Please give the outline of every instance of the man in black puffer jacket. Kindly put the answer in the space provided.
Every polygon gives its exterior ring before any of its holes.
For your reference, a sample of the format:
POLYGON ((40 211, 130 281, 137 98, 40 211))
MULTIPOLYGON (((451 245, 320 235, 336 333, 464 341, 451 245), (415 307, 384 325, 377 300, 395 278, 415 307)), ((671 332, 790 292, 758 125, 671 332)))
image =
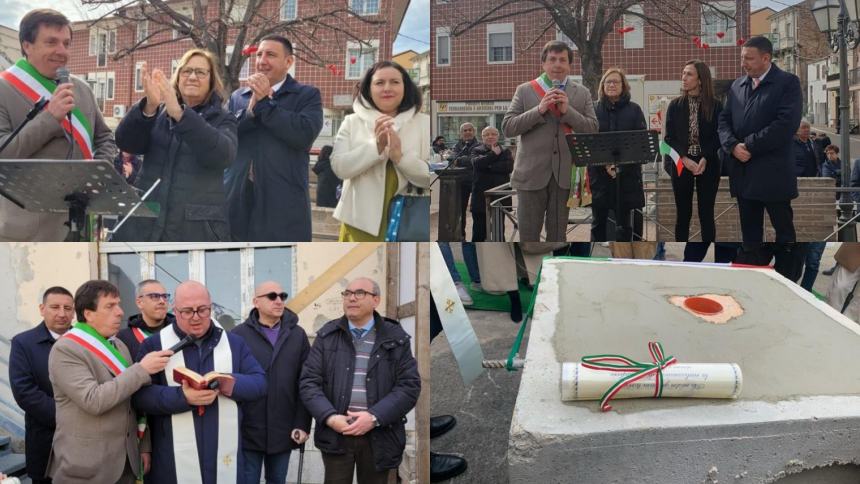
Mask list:
POLYGON ((421 385, 416 362, 410 349, 410 337, 397 321, 384 318, 375 311, 380 302, 380 289, 376 282, 367 278, 359 278, 352 281, 342 293, 344 316, 326 323, 318 332, 302 373, 300 390, 302 401, 316 420, 315 446, 322 451, 326 482, 351 482, 356 468, 358 484, 386 484, 391 471, 396 471, 401 462, 406 440, 405 430, 406 414, 416 405, 421 385))

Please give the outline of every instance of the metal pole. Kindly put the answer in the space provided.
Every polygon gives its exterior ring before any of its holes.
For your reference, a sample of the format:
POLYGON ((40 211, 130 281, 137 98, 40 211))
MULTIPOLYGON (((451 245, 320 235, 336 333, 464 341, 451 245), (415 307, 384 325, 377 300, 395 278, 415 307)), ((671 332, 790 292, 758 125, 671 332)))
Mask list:
MULTIPOLYGON (((840 113, 840 141, 843 164, 842 171, 842 187, 850 187, 852 164, 850 149, 850 136, 849 89, 848 54, 847 39, 849 18, 844 0, 840 0, 840 13, 838 17, 837 45, 838 45, 840 77, 840 103, 839 107, 840 113)), ((844 226, 840 233, 839 240, 845 242, 857 242, 855 223, 850 222, 852 213, 853 203, 849 192, 843 192, 841 197, 839 223, 844 226)))

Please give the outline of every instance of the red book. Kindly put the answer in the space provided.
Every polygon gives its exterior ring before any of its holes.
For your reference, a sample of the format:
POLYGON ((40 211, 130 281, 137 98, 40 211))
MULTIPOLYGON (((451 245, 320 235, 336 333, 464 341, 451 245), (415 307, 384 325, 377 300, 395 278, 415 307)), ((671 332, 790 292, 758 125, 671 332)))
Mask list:
MULTIPOLYGON (((181 385, 183 381, 187 382, 190 387, 196 390, 218 389, 221 394, 229 397, 232 393, 235 382, 233 375, 212 371, 203 375, 184 367, 174 368, 173 375, 173 380, 181 385)), ((202 416, 206 407, 202 406, 198 406, 198 414, 202 416)))

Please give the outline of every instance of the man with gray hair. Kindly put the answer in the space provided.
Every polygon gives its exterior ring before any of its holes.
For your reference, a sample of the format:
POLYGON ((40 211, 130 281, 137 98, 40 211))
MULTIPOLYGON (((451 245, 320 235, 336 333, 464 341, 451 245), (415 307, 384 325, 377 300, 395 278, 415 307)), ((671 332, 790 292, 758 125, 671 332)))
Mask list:
POLYGON ((405 430, 406 414, 416 405, 421 385, 416 362, 411 352, 410 337, 397 321, 382 317, 376 310, 381 300, 379 285, 371 279, 362 276, 350 282, 342 293, 344 314, 341 318, 327 322, 318 332, 301 375, 300 392, 303 403, 316 421, 315 445, 322 452, 326 483, 351 483, 357 468, 357 484, 386 484, 400 464, 406 441, 405 430))
POLYGON ((818 177, 820 173, 815 147, 813 142, 810 138, 810 133, 811 125, 806 119, 802 119, 793 141, 793 149, 795 165, 795 170, 797 177, 818 177))
POLYGON ((567 133, 593 133, 598 131, 598 122, 590 92, 586 87, 568 79, 573 61, 573 50, 563 41, 550 41, 544 46, 541 56, 543 72, 537 79, 519 85, 502 122, 502 130, 507 137, 520 137, 510 184, 517 192, 517 215, 521 242, 539 242, 544 224, 546 229, 546 241, 565 241, 569 210, 567 203, 571 188, 572 159, 565 137, 567 133))
POLYGON ((175 317, 167 311, 171 296, 160 282, 154 279, 146 279, 137 284, 135 304, 141 312, 130 317, 127 322, 127 326, 118 333, 117 337, 125 343, 132 355, 136 357, 142 343, 146 338, 159 331, 166 326, 175 323, 175 317))
POLYGON ((468 168, 468 176, 459 184, 459 188, 461 199, 460 211, 461 217, 461 222, 460 227, 462 240, 466 240, 465 236, 466 216, 469 199, 472 190, 473 174, 473 169, 471 159, 471 151, 478 143, 475 126, 472 123, 466 122, 460 125, 459 131, 460 135, 460 139, 451 150, 448 160, 454 167, 468 168))

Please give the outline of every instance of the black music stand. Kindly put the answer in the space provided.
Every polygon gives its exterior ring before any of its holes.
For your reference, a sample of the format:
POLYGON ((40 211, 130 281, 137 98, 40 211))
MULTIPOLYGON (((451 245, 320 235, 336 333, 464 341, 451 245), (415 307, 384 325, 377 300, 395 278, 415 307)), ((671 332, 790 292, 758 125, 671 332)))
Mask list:
MULTIPOLYGON (((620 131, 597 133, 570 133, 565 136, 575 165, 580 167, 599 166, 614 164, 616 168, 615 186, 616 200, 615 215, 616 219, 615 230, 616 228, 615 241, 619 240, 621 209, 620 178, 624 165, 645 164, 651 162, 657 157, 659 150, 659 139, 657 131, 647 130, 620 131)), ((631 228, 631 242, 633 234, 633 223, 629 220, 631 228)))
MULTIPOLYGON (((103 160, 0 160, 0 194, 23 209, 32 212, 68 213, 69 233, 65 241, 89 240, 90 236, 87 221, 87 214, 110 215, 120 215, 128 213, 142 201, 136 189, 127 183, 110 162, 103 160)), ((135 212, 135 216, 156 217, 154 213, 142 204, 135 212)))

